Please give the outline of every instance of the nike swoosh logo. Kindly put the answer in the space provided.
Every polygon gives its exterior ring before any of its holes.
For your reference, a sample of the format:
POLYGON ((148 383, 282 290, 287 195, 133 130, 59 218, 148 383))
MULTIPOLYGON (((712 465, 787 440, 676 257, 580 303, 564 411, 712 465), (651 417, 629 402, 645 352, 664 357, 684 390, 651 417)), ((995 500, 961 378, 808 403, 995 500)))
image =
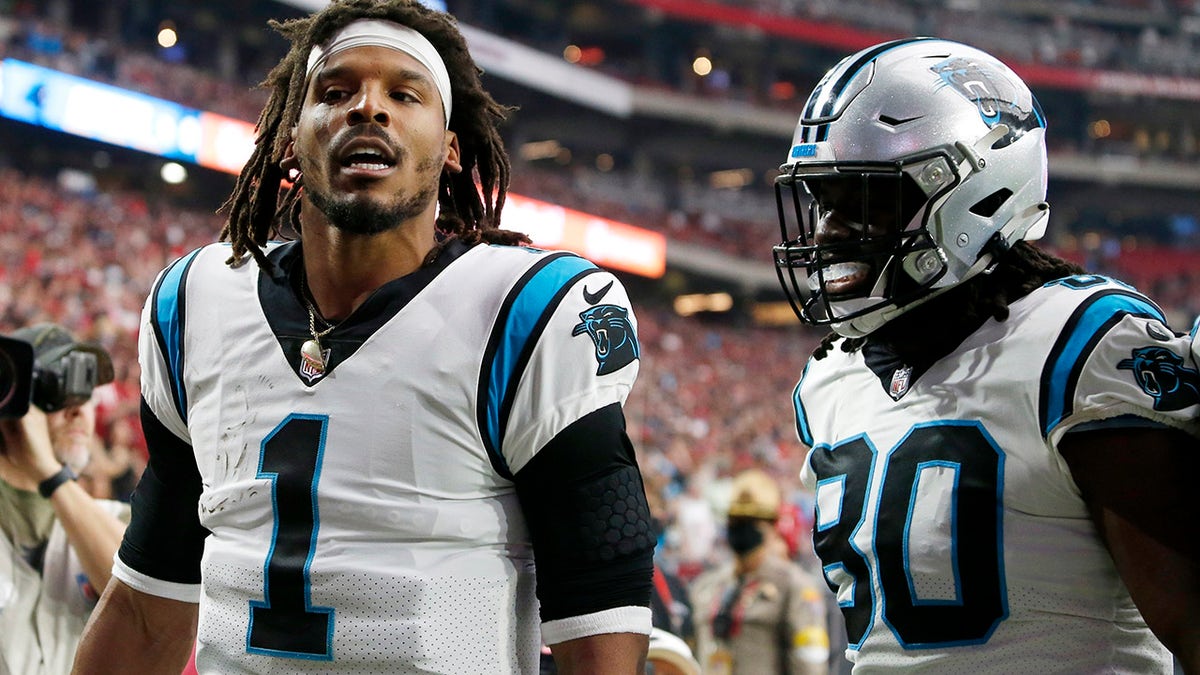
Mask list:
POLYGON ((1148 323, 1146 326, 1146 332, 1150 337, 1159 341, 1166 341, 1170 340, 1172 336, 1160 329, 1156 323, 1148 323))
POLYGON ((586 302, 590 305, 595 305, 601 301, 613 285, 614 281, 610 280, 610 282, 595 293, 589 292, 585 284, 583 291, 583 296, 586 302))

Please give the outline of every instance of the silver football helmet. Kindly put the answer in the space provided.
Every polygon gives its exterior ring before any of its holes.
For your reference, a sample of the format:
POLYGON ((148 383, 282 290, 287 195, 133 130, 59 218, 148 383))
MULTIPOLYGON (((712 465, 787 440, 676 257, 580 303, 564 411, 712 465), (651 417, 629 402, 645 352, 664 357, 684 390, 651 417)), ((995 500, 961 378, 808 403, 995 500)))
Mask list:
POLYGON ((929 38, 913 38, 880 44, 845 58, 824 76, 807 100, 775 188, 783 243, 774 246, 774 260, 781 284, 802 322, 829 326, 845 337, 863 337, 906 311, 984 271, 1016 241, 1036 239, 1043 235, 1048 215, 1045 119, 1029 88, 1011 69, 982 51, 955 42, 929 38))

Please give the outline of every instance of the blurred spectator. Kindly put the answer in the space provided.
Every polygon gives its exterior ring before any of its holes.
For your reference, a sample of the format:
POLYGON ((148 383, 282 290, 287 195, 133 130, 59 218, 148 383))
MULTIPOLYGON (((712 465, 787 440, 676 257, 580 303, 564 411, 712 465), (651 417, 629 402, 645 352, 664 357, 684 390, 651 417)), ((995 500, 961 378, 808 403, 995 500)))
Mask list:
MULTIPOLYGON (((112 561, 129 517, 128 505, 92 498, 73 478, 88 466, 96 444, 93 402, 43 394, 22 418, 0 420, 0 645, 0 673, 30 675, 67 673, 86 622, 111 575, 112 561)), ((92 358, 99 380, 111 378, 112 370, 108 355, 97 346, 81 344, 63 328, 49 323, 16 330, 12 336, 33 344, 36 367, 50 373, 64 367, 64 361, 75 357, 92 358)))
POLYGON ((782 495, 776 481, 763 471, 755 469, 742 472, 733 481, 725 537, 736 558, 730 563, 704 573, 692 584, 692 593, 698 611, 697 652, 705 673, 751 675, 766 673, 827 674, 830 646, 827 626, 828 616, 820 583, 787 557, 787 546, 775 528, 782 504, 782 495))
POLYGON ((108 425, 106 434, 99 438, 92 454, 92 460, 80 474, 81 482, 92 496, 99 499, 113 499, 127 503, 146 464, 144 455, 133 447, 135 421, 130 416, 112 418, 108 425))
POLYGON ((671 571, 665 568, 662 558, 662 533, 668 515, 661 489, 654 489, 647 483, 647 500, 655 528, 659 531, 659 544, 656 551, 653 573, 653 590, 650 603, 653 627, 667 632, 684 640, 690 644, 694 644, 695 636, 692 605, 686 584, 671 571))

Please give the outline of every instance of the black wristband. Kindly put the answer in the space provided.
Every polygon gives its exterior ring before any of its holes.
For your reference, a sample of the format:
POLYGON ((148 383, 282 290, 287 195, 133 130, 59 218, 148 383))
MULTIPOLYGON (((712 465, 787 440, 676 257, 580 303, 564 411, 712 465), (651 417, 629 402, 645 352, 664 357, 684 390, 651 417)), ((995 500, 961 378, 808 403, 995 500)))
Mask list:
POLYGON ((58 488, 65 483, 72 480, 76 480, 77 476, 68 465, 64 464, 58 472, 38 484, 38 493, 44 498, 49 499, 58 488))

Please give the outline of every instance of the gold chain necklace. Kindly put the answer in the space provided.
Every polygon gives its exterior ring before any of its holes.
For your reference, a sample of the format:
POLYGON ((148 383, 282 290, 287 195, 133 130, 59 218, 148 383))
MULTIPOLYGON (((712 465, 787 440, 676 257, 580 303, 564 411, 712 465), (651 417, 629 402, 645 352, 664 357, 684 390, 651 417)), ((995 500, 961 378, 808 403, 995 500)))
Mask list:
POLYGON ((316 325, 318 318, 317 312, 308 290, 306 278, 302 278, 301 297, 307 309, 311 339, 305 341, 301 347, 301 359, 319 376, 324 374, 327 366, 325 353, 321 346, 320 339, 328 334, 335 328, 337 324, 330 324, 321 317, 321 322, 325 327, 318 332, 316 325))

